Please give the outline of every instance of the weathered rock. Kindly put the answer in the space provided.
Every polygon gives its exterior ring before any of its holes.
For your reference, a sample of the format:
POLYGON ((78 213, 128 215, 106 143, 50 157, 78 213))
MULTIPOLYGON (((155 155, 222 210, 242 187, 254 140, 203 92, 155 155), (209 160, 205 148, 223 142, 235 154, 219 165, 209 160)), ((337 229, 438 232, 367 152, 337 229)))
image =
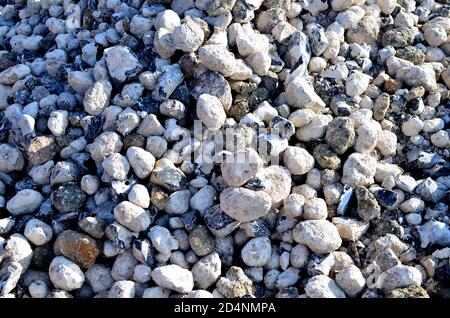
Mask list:
POLYGON ((247 295, 253 295, 253 284, 251 280, 246 276, 244 272, 240 267, 232 266, 227 272, 225 277, 221 277, 217 283, 216 287, 219 292, 227 298, 241 298, 247 295))
POLYGON ((308 246, 313 252, 318 253, 329 253, 339 248, 342 244, 342 240, 339 235, 337 228, 330 222, 326 220, 307 220, 309 221, 304 221, 297 224, 293 231, 293 237, 296 242, 308 246))
POLYGON ((352 119, 348 117, 335 117, 328 126, 325 138, 329 146, 338 154, 343 154, 353 145, 355 138, 354 123, 352 119))
POLYGON ((48 161, 53 159, 59 150, 59 148, 54 138, 50 136, 40 136, 34 138, 30 143, 26 149, 26 153, 29 161, 34 166, 42 165, 48 161))
POLYGON ((192 249, 198 256, 204 256, 212 252, 215 247, 215 243, 214 239, 209 232, 204 226, 198 226, 189 233, 189 242, 192 249))
POLYGON ((98 244, 94 239, 89 236, 72 230, 68 230, 60 234, 55 241, 54 246, 54 253, 57 255, 63 255, 74 262, 78 265, 83 268, 88 268, 92 266, 100 252, 98 244))
POLYGON ((241 252, 242 259, 247 266, 253 267, 264 266, 269 260, 272 252, 270 239, 266 237, 258 237, 252 239, 246 243, 241 252))
POLYGON ((360 186, 366 186, 370 185, 374 183, 374 178, 376 170, 376 159, 368 155, 361 154, 357 153, 354 153, 349 156, 344 164, 343 171, 342 182, 346 184, 360 186))
POLYGON ((238 221, 245 222, 249 222, 257 219, 265 215, 270 210, 272 203, 271 197, 266 193, 262 191, 255 191, 244 188, 234 187, 229 187, 222 191, 220 195, 220 207, 225 213, 238 221))
POLYGON ((165 159, 161 159, 156 162, 154 169, 151 174, 150 181, 155 184, 160 186, 170 191, 176 191, 181 190, 185 188, 187 184, 187 180, 185 175, 180 169, 176 168, 172 161, 165 159))

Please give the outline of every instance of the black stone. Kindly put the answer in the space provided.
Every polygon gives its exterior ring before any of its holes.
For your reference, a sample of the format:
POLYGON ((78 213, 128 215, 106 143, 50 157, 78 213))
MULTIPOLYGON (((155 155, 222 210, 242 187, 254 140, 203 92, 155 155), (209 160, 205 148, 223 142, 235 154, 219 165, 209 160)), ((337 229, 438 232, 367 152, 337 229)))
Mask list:
POLYGON ((53 245, 52 243, 48 243, 40 246, 36 246, 33 251, 33 255, 31 263, 31 266, 36 268, 36 269, 44 271, 48 271, 49 266, 55 255, 54 256, 53 249, 53 245))
POLYGON ((391 98, 391 107, 396 108, 400 108, 400 109, 404 108, 407 104, 407 99, 406 101, 405 97, 398 95, 392 95, 391 98))
POLYGON ((55 42, 56 34, 54 34, 50 32, 49 31, 41 41, 40 40, 39 47, 40 51, 49 51, 54 44, 55 42))
POLYGON ((140 51, 136 54, 140 62, 143 66, 145 68, 149 71, 151 72, 155 72, 156 71, 156 67, 155 63, 158 56, 157 52, 155 50, 153 45, 150 45, 145 47, 140 51))
POLYGON ((27 189, 37 190, 38 186, 32 179, 25 179, 17 182, 16 182, 14 186, 16 191, 21 191, 27 189))
POLYGON ((17 64, 17 63, 12 60, 12 56, 11 59, 4 56, 3 56, 1 57, 0 58, 0 72, 9 68, 17 64))
POLYGON ((76 164, 80 169, 81 173, 86 173, 90 171, 95 174, 96 174, 96 166, 89 153, 84 152, 82 153, 77 153, 72 155, 70 161, 76 164))
POLYGON ((103 22, 108 23, 108 24, 112 22, 111 18, 114 12, 112 9, 102 8, 97 8, 95 11, 96 14, 93 15, 95 20, 100 23, 103 22))
POLYGON ((253 190, 261 190, 265 188, 263 183, 261 180, 261 179, 253 177, 246 183, 244 187, 253 190))
POLYGON ((10 97, 12 98, 12 102, 11 103, 9 99, 8 102, 9 104, 18 103, 24 105, 28 104, 30 101, 30 97, 31 93, 25 89, 22 89, 17 91, 10 97))
POLYGON ((267 226, 266 221, 265 223, 262 219, 258 219, 248 223, 248 226, 247 231, 249 230, 252 232, 250 233, 247 232, 247 233, 254 237, 263 236, 268 236, 270 235, 270 231, 267 226))
POLYGON ((190 101, 190 91, 186 84, 184 83, 176 88, 174 92, 172 93, 170 97, 171 99, 175 99, 181 102, 186 105, 189 105, 190 101))
POLYGON ((377 200, 380 205, 387 208, 392 206, 396 203, 398 195, 397 193, 391 190, 385 189, 378 189, 380 190, 376 190, 374 194, 377 200))
POLYGON ((51 216, 51 215, 53 212, 52 206, 52 202, 50 198, 48 198, 42 202, 38 212, 36 215, 38 217, 43 217, 43 218, 51 216))
POLYGON ((155 101, 150 95, 149 95, 139 98, 136 104, 137 108, 142 111, 145 111, 150 114, 157 114, 159 111, 159 102, 155 101))
POLYGON ((34 77, 29 77, 31 78, 26 79, 24 83, 24 85, 25 89, 29 90, 33 90, 39 83, 39 80, 34 77))
POLYGON ((191 211, 180 215, 180 217, 184 225, 186 230, 189 231, 193 230, 198 224, 198 219, 195 211, 191 211))
MULTIPOLYGON (((1 181, 7 185, 8 186, 12 186, 13 184, 13 179, 7 174, 3 172, 0 172, 0 181, 1 181)), ((0 113, 3 114, 5 113, 0 113)))
MULTIPOLYGON (((138 50, 141 44, 140 41, 131 35, 127 34, 125 34, 121 39, 119 42, 121 45, 129 47, 134 52, 138 50)), ((135 73, 134 71, 133 74, 135 73)))
POLYGON ((250 93, 249 104, 252 108, 253 107, 259 104, 265 100, 267 100, 269 96, 269 92, 266 88, 262 87, 258 87, 257 89, 250 93))
POLYGON ((64 92, 65 90, 64 84, 61 82, 53 84, 49 88, 49 92, 52 94, 56 94, 58 95, 64 92))
POLYGON ((450 287, 450 264, 448 260, 445 260, 441 262, 441 264, 436 268, 435 275, 436 279, 445 287, 450 287))
POLYGON ((12 229, 13 232, 23 232, 28 221, 34 218, 32 215, 28 214, 27 215, 23 215, 16 218, 16 221, 12 229))
POLYGON ((225 228, 232 223, 236 221, 235 220, 223 212, 222 212, 220 208, 217 208, 214 206, 205 211, 203 216, 205 223, 208 227, 209 228, 213 230, 220 230, 225 228))
POLYGON ((7 119, 5 112, 0 112, 0 141, 2 141, 7 137, 9 130, 11 126, 11 122, 7 119))
POLYGON ((97 136, 101 134, 103 125, 105 121, 105 120, 104 116, 100 115, 96 115, 98 116, 87 116, 84 120, 84 127, 83 127, 85 135, 84 135, 86 140, 88 143, 92 143, 97 136))
POLYGON ((266 76, 262 77, 262 86, 268 90, 270 96, 274 95, 277 91, 278 85, 278 76, 274 73, 270 73, 266 76))
POLYGON ((81 288, 75 291, 75 297, 77 298, 84 299, 88 299, 93 297, 94 296, 94 292, 90 285, 86 283, 84 283, 81 287, 81 288))
POLYGON ((421 98, 415 98, 413 99, 407 103, 407 106, 410 111, 417 111, 420 105, 423 104, 421 98))
POLYGON ((344 116, 346 117, 351 115, 351 111, 350 107, 346 106, 341 106, 341 105, 337 107, 337 115, 340 116, 344 116))

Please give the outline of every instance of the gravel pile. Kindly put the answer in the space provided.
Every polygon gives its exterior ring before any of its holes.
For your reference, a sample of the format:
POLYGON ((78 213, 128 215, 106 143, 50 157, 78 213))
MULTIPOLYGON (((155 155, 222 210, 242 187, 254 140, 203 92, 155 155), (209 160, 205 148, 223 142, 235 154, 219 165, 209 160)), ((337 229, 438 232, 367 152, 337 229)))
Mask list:
POLYGON ((0 13, 0 296, 41 298, 268 297, 295 298, 318 297, 402 298, 407 297, 450 297, 450 213, 448 208, 450 184, 450 6, 447 0, 84 0, 1 0, 0 13))

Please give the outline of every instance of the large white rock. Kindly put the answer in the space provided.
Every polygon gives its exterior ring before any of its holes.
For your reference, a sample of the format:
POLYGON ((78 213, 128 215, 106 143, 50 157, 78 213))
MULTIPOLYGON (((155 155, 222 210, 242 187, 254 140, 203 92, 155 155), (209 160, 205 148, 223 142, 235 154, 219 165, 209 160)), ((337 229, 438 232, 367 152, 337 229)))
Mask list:
POLYGON ((17 148, 13 147, 8 144, 0 144, 0 171, 6 173, 14 171, 19 171, 23 169, 25 162, 23 155, 17 148))
POLYGON ((166 203, 164 207, 165 212, 166 212, 173 215, 179 215, 185 213, 189 210, 190 204, 191 194, 189 190, 181 190, 179 191, 173 192, 166 201, 166 203))
POLYGON ((286 165, 292 174, 297 175, 302 175, 308 173, 314 166, 314 158, 306 149, 299 147, 290 146, 286 148, 283 154, 283 160, 286 165))
POLYGON ((249 222, 257 219, 265 215, 270 210, 272 203, 271 197, 263 191, 254 191, 249 189, 238 187, 229 187, 222 191, 220 195, 220 207, 226 214, 239 221, 244 222, 249 222))
POLYGON ((221 260, 219 255, 217 252, 213 252, 197 261, 197 262, 192 268, 192 272, 193 276, 196 286, 202 289, 207 289, 216 282, 219 278, 221 274, 221 260))
POLYGON ((180 293, 186 293, 191 292, 194 286, 194 282, 192 273, 188 270, 181 267, 177 265, 169 265, 158 267, 153 270, 151 275, 153 280, 158 286, 176 291, 180 293))
POLYGON ((4 251, 2 256, 8 256, 8 260, 12 262, 18 262, 22 267, 24 272, 27 270, 31 262, 33 255, 33 251, 27 239, 21 234, 15 233, 10 236, 6 242, 6 246, 4 247, 4 251))
POLYGON ((234 72, 236 64, 234 54, 226 48, 219 45, 206 45, 201 47, 198 51, 198 55, 202 64, 208 69, 222 73, 226 77, 231 76, 234 72))
POLYGON ((369 226, 369 223, 363 222, 357 220, 352 218, 340 217, 333 217, 332 222, 337 228, 340 235, 342 239, 355 242, 359 240, 359 239, 367 230, 369 226))
POLYGON ((374 178, 376 171, 377 165, 377 161, 373 156, 358 153, 354 153, 349 156, 344 164, 343 170, 342 183, 351 185, 362 186, 368 186, 374 183, 374 178))
POLYGON ((350 75, 347 79, 346 82, 346 94, 351 97, 356 96, 363 94, 366 90, 370 82, 371 78, 370 76, 363 73, 355 70, 350 75))
POLYGON ((254 238, 247 242, 245 246, 242 248, 241 253, 242 258, 245 264, 251 267, 255 267, 264 266, 269 260, 271 256, 272 251, 271 242, 268 237, 263 236, 254 238))
POLYGON ((263 164, 261 159, 258 154, 254 149, 250 148, 246 148, 245 150, 239 151, 233 154, 231 158, 226 159, 221 165, 222 176, 228 185, 237 187, 243 185, 255 175, 262 168, 263 164))
POLYGON ((104 80, 100 80, 102 81, 95 82, 92 86, 88 88, 84 96, 83 105, 86 112, 91 115, 98 115, 102 113, 109 104, 112 88, 111 82, 104 80))
POLYGON ((51 281, 56 288, 62 289, 68 291, 79 289, 85 281, 85 277, 79 266, 68 259, 62 256, 57 256, 51 261, 49 268, 49 276, 51 281))
POLYGON ((342 240, 336 227, 330 222, 326 220, 306 220, 308 221, 299 222, 295 227, 293 231, 293 237, 296 242, 308 246, 313 252, 322 254, 329 253, 339 248, 342 244, 342 240))
POLYGON ((153 155, 149 152, 145 150, 138 147, 132 147, 128 148, 126 156, 133 170, 137 177, 143 179, 149 177, 154 167, 155 163, 155 159, 153 155))
POLYGON ((328 212, 327 205, 324 199, 320 198, 312 198, 308 200, 307 200, 303 208, 303 215, 302 215, 305 220, 311 220, 326 219, 328 215, 328 212))
POLYGON ((111 78, 118 82, 123 82, 135 76, 142 70, 142 66, 137 58, 131 51, 128 47, 122 46, 115 46, 104 50, 104 54, 106 58, 106 62, 111 78))
POLYGON ((364 289, 365 285, 365 279, 362 274, 359 268, 354 265, 350 265, 352 266, 347 267, 341 271, 337 274, 335 280, 338 286, 344 290, 346 294, 350 297, 355 297, 364 289))
POLYGON ((118 222, 132 231, 136 232, 145 231, 149 226, 151 222, 150 218, 147 212, 143 208, 132 203, 128 201, 122 201, 113 209, 114 216, 118 222))
POLYGON ((386 292, 397 288, 406 287, 412 285, 420 286, 422 281, 422 275, 420 271, 414 267, 404 265, 400 264, 390 268, 377 277, 376 286, 386 292))
POLYGON ((111 178, 121 181, 124 181, 127 177, 128 173, 130 169, 130 165, 126 157, 118 153, 115 153, 108 157, 102 162, 102 166, 111 178))
POLYGON ((288 84, 284 95, 287 103, 294 107, 311 109, 317 113, 324 109, 325 105, 323 101, 315 92, 313 87, 308 83, 304 77, 298 76, 288 84))
POLYGON ((25 77, 31 73, 30 69, 27 65, 23 64, 17 64, 5 70, 0 73, 0 84, 4 84, 11 85, 25 77))
POLYGON ((309 298, 346 298, 345 294, 333 280, 327 276, 323 275, 318 275, 309 279, 305 287, 305 291, 309 298))
POLYGON ((198 97, 196 111, 198 117, 203 123, 206 127, 210 129, 215 130, 219 129, 224 123, 226 118, 226 114, 222 105, 221 101, 215 96, 207 94, 203 94, 198 97))
POLYGON ((273 165, 259 171, 254 177, 260 181, 263 187, 262 191, 268 193, 272 200, 272 208, 276 208, 280 207, 284 199, 290 194, 292 182, 290 173, 288 169, 284 167, 276 165, 273 165))
POLYGON ((32 219, 27 222, 24 230, 24 234, 27 239, 35 245, 39 246, 43 245, 47 243, 51 240, 53 235, 53 231, 51 226, 37 219, 32 219))
POLYGON ((216 191, 214 187, 210 185, 207 185, 201 189, 190 198, 190 207, 193 209, 200 211, 201 214, 203 214, 205 210, 209 208, 214 205, 214 203, 216 196, 216 191))
POLYGON ((6 205, 6 209, 13 215, 18 216, 16 215, 28 214, 34 212, 41 204, 43 200, 43 196, 38 192, 34 190, 29 189, 25 189, 20 191, 16 193, 16 195, 9 200, 6 205))
POLYGON ((167 228, 157 225, 151 228, 148 235, 151 241, 154 248, 159 252, 163 254, 170 254, 171 250, 177 250, 179 245, 177 240, 172 236, 167 228))
POLYGON ((87 270, 85 274, 86 280, 89 284, 94 292, 96 293, 107 290, 113 285, 114 281, 111 275, 111 269, 106 266, 98 264, 94 264, 87 270))

